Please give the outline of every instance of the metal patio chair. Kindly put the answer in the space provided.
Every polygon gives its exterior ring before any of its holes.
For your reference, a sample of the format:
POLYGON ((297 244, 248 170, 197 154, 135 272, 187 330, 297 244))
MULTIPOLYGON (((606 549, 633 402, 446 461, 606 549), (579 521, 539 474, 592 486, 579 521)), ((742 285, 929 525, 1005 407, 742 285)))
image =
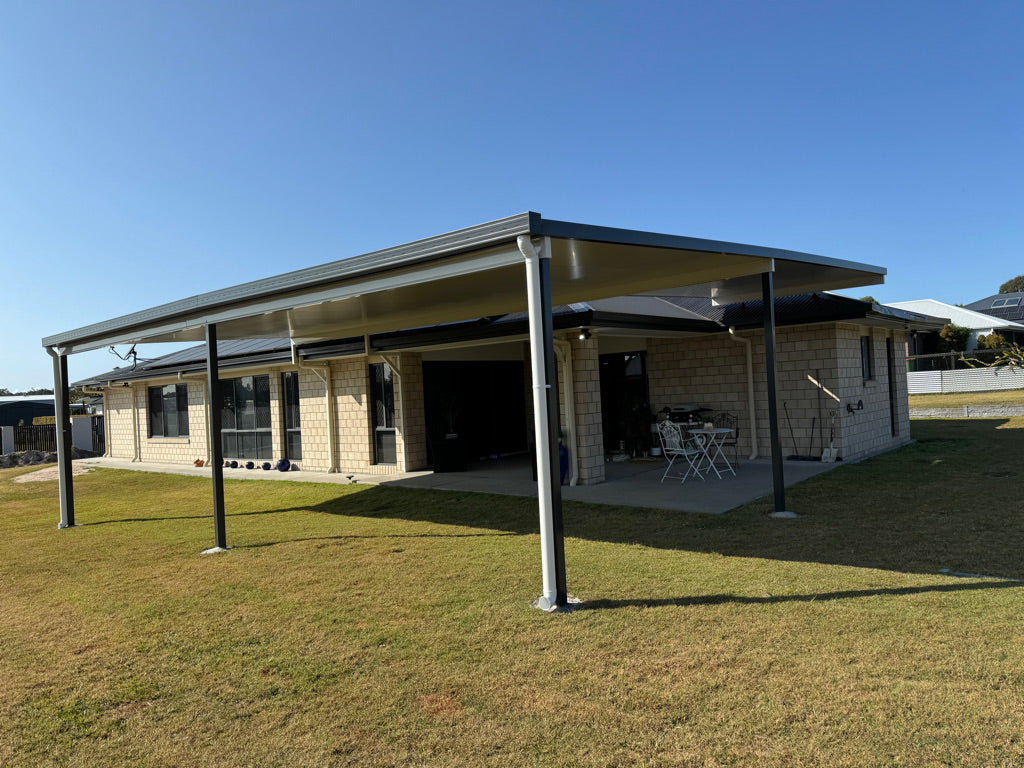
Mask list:
POLYGON ((660 439, 664 455, 668 461, 668 465, 661 479, 662 484, 667 476, 668 478, 674 463, 682 457, 689 466, 683 475, 671 475, 673 478, 680 477, 683 484, 692 475, 705 479, 698 469, 698 465, 704 456, 704 452, 689 435, 684 436, 678 425, 669 421, 662 421, 657 424, 660 439))

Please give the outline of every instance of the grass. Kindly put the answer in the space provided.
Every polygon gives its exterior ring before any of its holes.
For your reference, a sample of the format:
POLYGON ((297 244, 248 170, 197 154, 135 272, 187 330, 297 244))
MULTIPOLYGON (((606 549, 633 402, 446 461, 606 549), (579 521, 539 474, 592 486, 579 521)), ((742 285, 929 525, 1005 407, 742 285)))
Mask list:
POLYGON ((229 554, 198 556, 212 541, 209 482, 194 478, 105 470, 76 478, 78 528, 57 532, 56 483, 12 483, 26 469, 0 470, 0 766, 488 766, 897 766, 1020 766, 1024 760, 1021 720, 1024 691, 1024 586, 1015 581, 939 574, 939 569, 1022 578, 1020 492, 1024 419, 914 422, 915 445, 859 464, 844 466, 792 489, 788 497, 800 520, 770 521, 766 501, 718 517, 572 503, 565 505, 569 590, 585 600, 585 610, 553 617, 528 607, 540 588, 535 504, 527 499, 400 489, 245 481, 227 482, 229 554))
POLYGON ((910 408, 955 408, 967 405, 973 406, 994 405, 1024 405, 1024 389, 986 392, 930 394, 909 395, 910 408))

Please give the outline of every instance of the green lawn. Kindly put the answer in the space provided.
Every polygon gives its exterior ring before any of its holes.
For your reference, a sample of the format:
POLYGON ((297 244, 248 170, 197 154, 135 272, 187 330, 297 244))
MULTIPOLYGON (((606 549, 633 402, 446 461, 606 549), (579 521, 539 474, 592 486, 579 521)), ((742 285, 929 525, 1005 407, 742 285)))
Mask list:
POLYGON ((78 528, 57 531, 56 482, 13 484, 25 468, 0 472, 0 766, 1015 766, 1024 764, 1024 585, 1004 577, 1024 577, 1021 489, 1024 419, 915 422, 915 445, 808 481, 788 495, 798 521, 769 520, 767 500, 719 517, 567 503, 565 524, 569 586, 587 607, 557 617, 529 608, 541 582, 535 504, 526 499, 414 490, 250 481, 226 482, 230 553, 198 556, 212 541, 209 483, 200 479, 107 470, 76 478, 78 528), (941 568, 1004 579, 943 576, 941 568))
POLYGON ((1024 390, 1009 390, 1005 391, 909 395, 910 408, 954 408, 966 405, 1024 405, 1024 390))

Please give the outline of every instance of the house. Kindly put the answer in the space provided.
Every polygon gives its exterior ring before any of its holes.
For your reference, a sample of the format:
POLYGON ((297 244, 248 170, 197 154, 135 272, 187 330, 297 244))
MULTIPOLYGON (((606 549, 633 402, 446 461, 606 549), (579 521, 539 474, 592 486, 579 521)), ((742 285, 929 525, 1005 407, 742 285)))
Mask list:
POLYGON ((0 397, 0 426, 32 425, 35 418, 40 417, 54 416, 55 410, 54 399, 53 395, 38 395, 36 396, 6 396, 0 397))
MULTIPOLYGON (((836 413, 834 431, 848 460, 899 445, 909 440, 901 346, 906 334, 929 318, 866 304, 776 327, 776 297, 807 296, 810 307, 823 301, 821 292, 884 283, 882 267, 780 249, 553 220, 528 212, 402 245, 202 294, 46 337, 41 342, 52 359, 57 395, 67 391, 67 356, 112 345, 170 341, 205 341, 205 386, 199 370, 162 369, 160 378, 95 382, 104 388, 109 450, 168 460, 210 455, 215 546, 226 547, 222 465, 225 448, 241 455, 285 455, 298 449, 305 471, 360 470, 381 473, 426 466, 431 442, 448 441, 460 407, 474 423, 514 424, 522 408, 532 414, 532 441, 536 445, 543 592, 540 607, 565 607, 566 594, 557 445, 561 425, 575 450, 577 483, 600 483, 604 475, 605 436, 602 365, 609 360, 607 379, 624 387, 613 399, 628 403, 645 375, 650 408, 694 404, 738 413, 746 449, 772 456, 774 509, 786 514, 778 402, 783 402, 794 445, 814 435, 829 408, 836 413), (698 299, 736 313, 720 317, 690 310, 682 299, 698 299), (268 345, 245 352, 229 346, 222 376, 219 339, 268 345), (289 339, 288 359, 273 339, 289 339)), ((67 429, 58 430, 60 527, 75 525, 67 429)), ((58 398, 59 423, 67 423, 67 403, 58 398)))
MULTIPOLYGON (((223 391, 223 458, 260 464, 286 458, 297 467, 313 472, 386 473, 450 466, 452 449, 461 457, 457 464, 526 452, 531 448, 528 331, 524 312, 411 329, 297 345, 286 339, 222 341, 218 346, 223 391)), ((745 456, 766 455, 769 439, 763 364, 762 302, 716 305, 706 298, 631 296, 581 302, 552 308, 558 366, 560 430, 571 450, 570 483, 591 484, 603 481, 606 457, 620 450, 641 454, 652 446, 652 415, 687 403, 738 417, 738 451, 745 456)), ((823 293, 776 298, 778 394, 787 412, 786 453, 819 455, 832 442, 842 459, 855 460, 908 442, 909 434, 902 346, 907 331, 939 328, 941 323, 906 311, 823 293)), ((211 457, 206 420, 206 349, 201 345, 74 383, 105 390, 108 455, 136 460, 191 464, 211 457)))
MULTIPOLYGON (((980 302, 963 307, 948 304, 931 299, 892 302, 888 306, 930 316, 946 319, 949 323, 968 328, 971 332, 967 345, 966 351, 974 351, 978 345, 978 337, 996 333, 1002 335, 1008 342, 1024 341, 1024 325, 993 313, 980 311, 974 306, 985 302, 980 302)), ((944 351, 941 340, 936 332, 914 334, 910 337, 907 352, 908 356, 935 354, 944 351)))
MULTIPOLYGON (((966 309, 985 314, 999 319, 1005 322, 1011 322, 1015 324, 1024 324, 1024 292, 1013 292, 993 295, 965 305, 966 309)), ((1017 338, 1017 343, 1021 343, 1024 338, 1017 338)))

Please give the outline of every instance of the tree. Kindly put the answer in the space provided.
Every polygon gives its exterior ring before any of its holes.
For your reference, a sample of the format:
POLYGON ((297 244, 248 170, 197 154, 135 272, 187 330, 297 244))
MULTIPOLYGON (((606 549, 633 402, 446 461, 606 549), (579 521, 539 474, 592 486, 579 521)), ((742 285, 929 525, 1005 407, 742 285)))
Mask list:
POLYGON ((1019 275, 1004 283, 999 287, 998 294, 1021 292, 1024 291, 1024 275, 1019 275))
POLYGON ((992 362, 984 362, 976 358, 969 358, 960 357, 961 361, 972 368, 983 367, 991 368, 1003 366, 1016 367, 1024 367, 1024 350, 1019 344, 1013 343, 996 355, 992 362))
POLYGON ((860 298, 859 300, 867 303, 876 304, 881 303, 876 299, 870 295, 860 298))
POLYGON ((962 352, 966 350, 967 343, 971 333, 971 329, 951 323, 944 326, 939 334, 947 351, 957 351, 962 352))
POLYGON ((979 349, 998 349, 1007 345, 1004 336, 994 332, 987 335, 979 335, 977 340, 979 349))

